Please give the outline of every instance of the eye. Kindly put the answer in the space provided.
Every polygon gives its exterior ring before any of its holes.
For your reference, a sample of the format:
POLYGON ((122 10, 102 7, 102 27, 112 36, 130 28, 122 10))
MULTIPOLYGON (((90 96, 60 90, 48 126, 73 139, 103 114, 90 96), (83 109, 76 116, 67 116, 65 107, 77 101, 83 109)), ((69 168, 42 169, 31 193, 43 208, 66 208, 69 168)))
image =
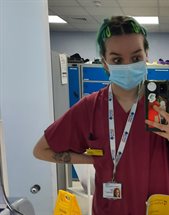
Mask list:
POLYGON ((116 65, 121 64, 122 64, 123 60, 122 58, 118 57, 112 59, 112 64, 118 64, 116 65))
POLYGON ((132 57, 132 62, 135 63, 143 60, 143 57, 139 55, 132 57))

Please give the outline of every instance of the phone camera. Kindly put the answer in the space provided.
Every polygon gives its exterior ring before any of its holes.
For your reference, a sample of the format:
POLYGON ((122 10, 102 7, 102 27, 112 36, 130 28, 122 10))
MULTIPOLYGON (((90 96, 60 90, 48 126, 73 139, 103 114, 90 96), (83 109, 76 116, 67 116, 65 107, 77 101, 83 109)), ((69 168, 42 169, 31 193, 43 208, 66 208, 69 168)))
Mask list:
POLYGON ((164 93, 164 95, 167 91, 167 85, 163 83, 164 84, 160 84, 159 87, 159 89, 160 93, 164 93))

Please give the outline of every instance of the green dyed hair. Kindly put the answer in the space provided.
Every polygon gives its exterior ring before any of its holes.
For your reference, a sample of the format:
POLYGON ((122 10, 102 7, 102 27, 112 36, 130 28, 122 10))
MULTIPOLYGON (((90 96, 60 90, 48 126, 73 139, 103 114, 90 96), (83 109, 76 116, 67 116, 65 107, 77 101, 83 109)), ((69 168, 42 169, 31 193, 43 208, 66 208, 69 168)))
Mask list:
POLYGON ((150 48, 147 40, 147 33, 146 29, 137 22, 134 18, 127 16, 114 16, 109 19, 105 19, 98 32, 97 38, 97 42, 99 46, 100 54, 101 56, 105 56, 105 41, 112 36, 119 35, 130 34, 134 33, 143 35, 144 41, 144 47, 145 51, 150 48))

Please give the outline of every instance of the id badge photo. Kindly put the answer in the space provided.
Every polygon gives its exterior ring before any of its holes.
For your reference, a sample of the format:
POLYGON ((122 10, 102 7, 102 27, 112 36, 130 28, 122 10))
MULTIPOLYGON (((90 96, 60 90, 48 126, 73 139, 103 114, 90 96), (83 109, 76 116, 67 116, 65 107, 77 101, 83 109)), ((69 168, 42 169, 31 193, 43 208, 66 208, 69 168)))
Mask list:
POLYGON ((111 182, 107 182, 109 183, 103 183, 103 198, 112 199, 116 200, 118 199, 122 199, 122 187, 121 183, 111 182))

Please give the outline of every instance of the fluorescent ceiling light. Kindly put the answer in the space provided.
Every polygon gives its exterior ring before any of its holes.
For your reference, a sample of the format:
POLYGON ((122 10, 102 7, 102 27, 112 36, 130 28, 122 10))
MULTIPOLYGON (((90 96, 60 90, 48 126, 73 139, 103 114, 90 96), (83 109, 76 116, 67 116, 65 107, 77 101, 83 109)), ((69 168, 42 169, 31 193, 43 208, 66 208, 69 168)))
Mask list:
POLYGON ((67 23, 67 22, 58 16, 50 16, 52 15, 48 16, 49 23, 67 23))
POLYGON ((151 16, 146 17, 142 16, 143 17, 134 16, 136 17, 132 17, 134 18, 141 24, 159 24, 159 18, 157 17, 149 17, 151 16))

